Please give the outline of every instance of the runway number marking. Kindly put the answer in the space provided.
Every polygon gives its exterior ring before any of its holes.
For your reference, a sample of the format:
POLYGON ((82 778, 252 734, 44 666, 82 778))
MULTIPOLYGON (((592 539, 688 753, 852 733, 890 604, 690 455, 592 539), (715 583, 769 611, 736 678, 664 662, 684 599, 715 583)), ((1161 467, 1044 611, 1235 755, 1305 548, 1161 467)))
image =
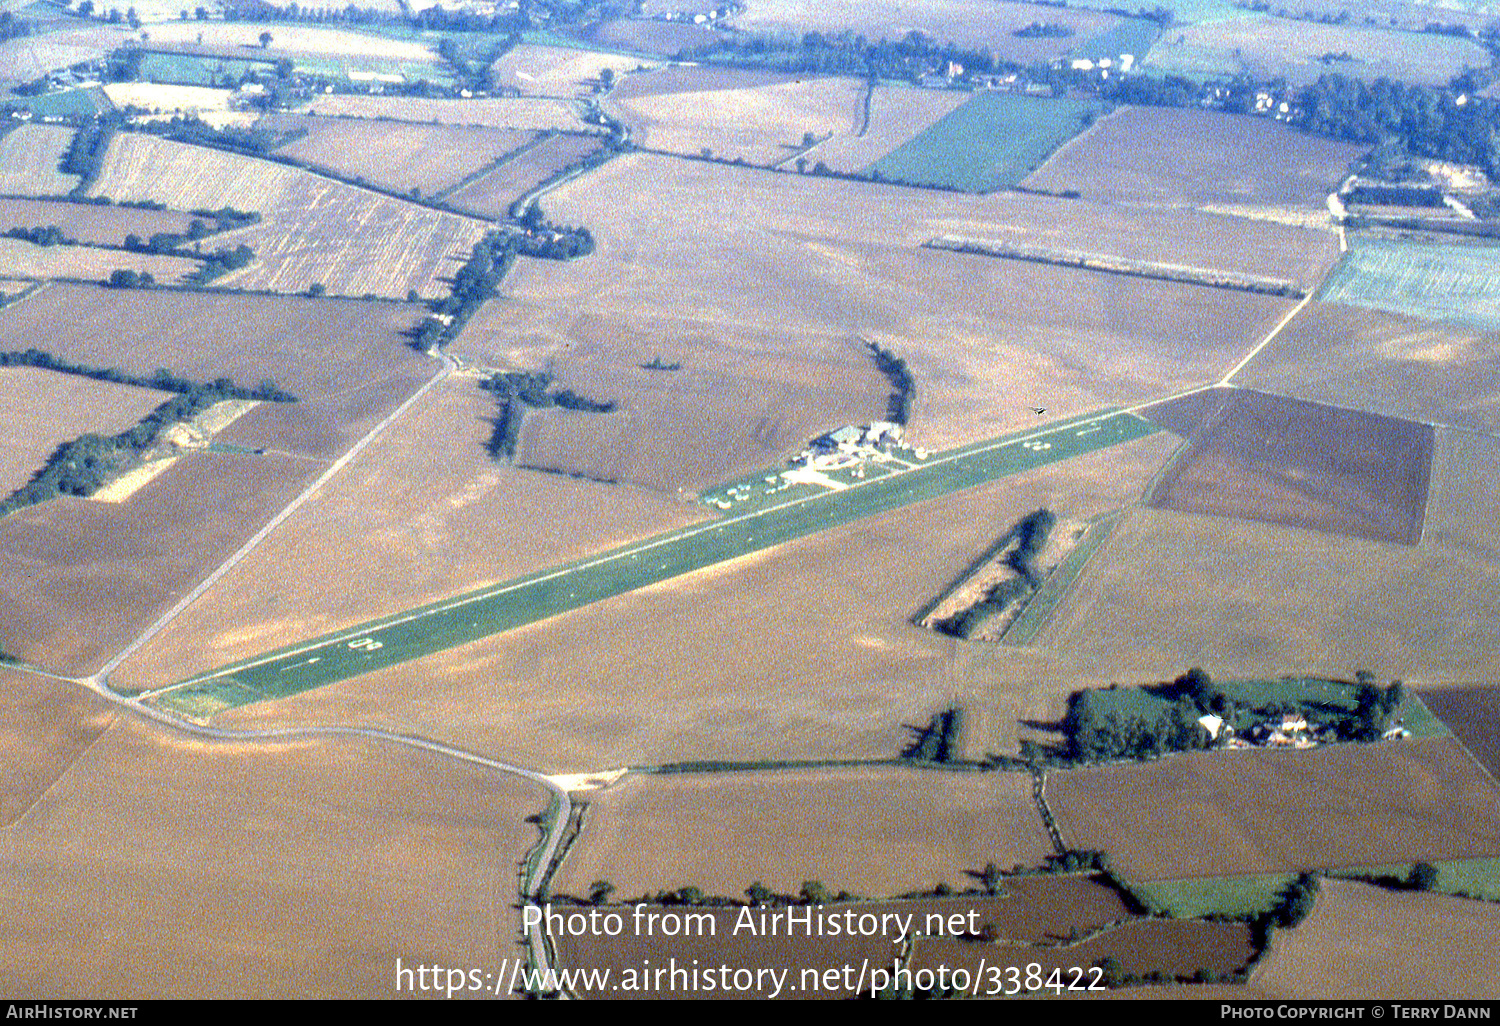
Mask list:
POLYGON ((372 638, 368 637, 348 642, 347 647, 354 650, 361 650, 369 652, 379 649, 383 647, 383 643, 372 638))

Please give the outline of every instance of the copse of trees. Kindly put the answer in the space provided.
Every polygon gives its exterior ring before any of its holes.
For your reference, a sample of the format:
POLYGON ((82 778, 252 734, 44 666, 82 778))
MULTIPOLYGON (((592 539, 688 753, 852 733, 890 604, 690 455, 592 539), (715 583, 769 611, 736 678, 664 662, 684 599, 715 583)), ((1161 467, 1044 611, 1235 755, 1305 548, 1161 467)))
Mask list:
POLYGON ((31 228, 15 227, 6 230, 3 234, 7 237, 21 239, 37 245, 46 247, 60 244, 77 245, 77 240, 69 236, 56 225, 50 225, 46 227, 35 227, 31 228))
POLYGON ((552 376, 546 373, 501 372, 480 383, 480 387, 497 393, 499 410, 488 448, 491 455, 496 458, 513 458, 521 424, 527 410, 557 407, 591 413, 607 413, 617 408, 614 402, 592 400, 566 389, 551 392, 552 376))

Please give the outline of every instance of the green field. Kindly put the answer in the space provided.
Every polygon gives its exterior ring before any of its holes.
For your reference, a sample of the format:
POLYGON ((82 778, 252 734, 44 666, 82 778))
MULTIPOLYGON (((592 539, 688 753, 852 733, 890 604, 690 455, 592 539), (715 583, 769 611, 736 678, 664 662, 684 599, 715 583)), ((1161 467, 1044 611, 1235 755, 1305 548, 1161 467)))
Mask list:
POLYGON ((168 688, 142 693, 144 698, 191 716, 207 716, 223 709, 290 695, 421 657, 866 517, 1153 434, 1158 428, 1133 414, 1106 412, 1055 423, 1033 431, 934 454, 918 467, 835 491, 824 490, 770 504, 734 509, 719 518, 444 602, 378 620, 207 673, 168 688))
POLYGON ((261 74, 271 72, 275 65, 275 61, 214 57, 153 51, 147 53, 143 59, 140 74, 141 80, 165 84, 224 87, 237 85, 248 73, 261 74))
POLYGON ((1095 101, 1027 97, 995 92, 978 92, 970 100, 865 170, 888 180, 917 185, 951 188, 973 192, 985 192, 1018 184, 1064 142, 1076 135, 1101 108, 1095 101))
POLYGON ((1319 295, 1319 300, 1438 320, 1456 321, 1488 330, 1500 330, 1500 248, 1487 246, 1437 245, 1414 244, 1375 239, 1353 241, 1350 251, 1326 281, 1319 295))
POLYGON ((115 109, 101 87, 71 89, 42 94, 34 97, 12 96, 5 97, 3 105, 27 109, 40 117, 69 117, 77 115, 91 115, 107 113, 115 109))
MULTIPOLYGON (((1213 877, 1139 883, 1127 882, 1127 888, 1153 912, 1179 918, 1195 918, 1212 915, 1243 916, 1261 914, 1275 907, 1283 891, 1295 879, 1296 873, 1213 877)), ((1492 901, 1500 900, 1500 858, 1431 862, 1438 872, 1434 893, 1469 895, 1492 901)), ((1343 867, 1327 871, 1327 876, 1380 881, 1405 881, 1413 868, 1412 864, 1343 867)))

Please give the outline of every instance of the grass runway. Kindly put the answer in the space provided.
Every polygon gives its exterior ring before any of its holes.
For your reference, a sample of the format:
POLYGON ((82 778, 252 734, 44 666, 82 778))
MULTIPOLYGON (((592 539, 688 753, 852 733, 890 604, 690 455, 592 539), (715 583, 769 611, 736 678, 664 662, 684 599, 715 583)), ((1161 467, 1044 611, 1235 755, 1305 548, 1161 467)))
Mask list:
POLYGON ((290 696, 445 650, 837 526, 1153 434, 1156 426, 1130 413, 1104 411, 936 454, 912 469, 860 482, 844 489, 799 496, 722 517, 444 601, 377 620, 204 673, 168 687, 140 692, 141 699, 199 719, 227 709, 290 696))

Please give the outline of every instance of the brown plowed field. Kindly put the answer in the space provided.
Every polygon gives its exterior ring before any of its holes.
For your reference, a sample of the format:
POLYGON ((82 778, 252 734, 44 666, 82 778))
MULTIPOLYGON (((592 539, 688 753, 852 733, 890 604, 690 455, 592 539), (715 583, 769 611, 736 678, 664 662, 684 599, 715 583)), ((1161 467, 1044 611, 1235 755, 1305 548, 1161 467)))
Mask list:
POLYGON ((184 457, 122 504, 96 503, 66 496, 16 512, 0 522, 0 595, 0 648, 52 670, 81 672, 99 665, 146 627, 155 616, 243 542, 278 509, 285 505, 323 465, 291 456, 232 456, 203 452, 184 457))
MULTIPOLYGON (((1063 990, 1071 983, 1082 990, 1097 979, 1090 967, 1103 958, 1115 958, 1123 972, 1140 977, 1158 971, 1170 977, 1191 977, 1201 968, 1220 975, 1242 969, 1254 954, 1249 924, 1192 920, 1140 920, 1128 922, 1072 944, 1040 947, 979 943, 952 938, 920 938, 916 943, 909 966, 915 972, 943 967, 981 974, 979 994, 985 995, 987 988, 998 988, 1003 992, 1024 985, 1028 975, 1039 973, 1044 981, 1058 969, 1063 990), (1011 967, 1020 971, 1020 983, 1012 982, 1011 967)), ((1044 985, 1038 989, 1044 994, 1058 991, 1044 985)))
POLYGON ((350 178, 362 178, 373 184, 402 193, 416 188, 425 198, 454 185, 501 156, 514 151, 533 138, 533 133, 506 129, 380 122, 363 119, 280 114, 260 119, 256 127, 282 133, 304 130, 307 134, 276 149, 276 154, 350 178))
POLYGON ((1424 690, 1421 695, 1423 701, 1453 732, 1464 745, 1493 776, 1500 777, 1500 686, 1491 685, 1460 688, 1424 690))
POLYGON ((1131 510, 1089 562, 1036 643, 1108 667, 1111 680, 1130 669, 1153 681, 1167 668, 1201 666, 1213 674, 1246 677, 1291 674, 1345 678, 1358 669, 1371 668, 1383 678, 1413 682, 1500 679, 1500 643, 1492 627, 1500 613, 1500 561, 1474 547, 1456 548, 1426 539, 1411 547, 1251 521, 1150 509, 1131 510))
POLYGON ((679 339, 784 356, 857 338, 878 342, 906 360, 916 378, 916 407, 911 430, 914 442, 936 450, 1034 424, 1033 405, 1060 416, 1155 398, 1216 380, 1270 331, 1292 303, 1271 297, 920 248, 938 235, 1018 236, 1034 243, 1206 266, 1233 263, 1229 270, 1286 277, 1317 274, 1331 257, 1327 234, 1197 214, 1131 210, 1032 196, 963 196, 629 154, 549 193, 544 206, 555 221, 589 225, 599 245, 591 258, 566 264, 522 260, 507 279, 504 346, 487 350, 498 359, 540 368, 577 350, 617 346, 672 360, 679 339), (1245 245, 1225 250, 1226 232, 1245 245))
POLYGON ((545 139, 471 181, 444 197, 445 202, 457 209, 479 216, 494 218, 506 218, 511 204, 525 192, 580 162, 601 148, 597 135, 558 134, 545 139))
POLYGON ((1500 962, 1493 939, 1500 933, 1500 904, 1415 892, 1394 892, 1351 881, 1324 878, 1313 913, 1291 932, 1278 932, 1268 954, 1252 974, 1250 985, 1274 997, 1320 1000, 1500 999, 1500 962))
MULTIPOLYGON (((144 240, 158 232, 185 233, 193 219, 192 215, 174 211, 127 208, 51 200, 0 199, 0 230, 11 227, 35 228, 56 225, 69 236, 80 241, 121 246, 128 234, 135 234, 144 240)), ((211 236, 204 244, 211 249, 213 245, 211 236)))
MULTIPOLYGON (((786 353, 755 352, 753 346, 679 336, 667 342, 668 356, 654 354, 663 361, 683 364, 677 371, 646 370, 643 342, 577 347, 552 365, 560 384, 588 398, 619 403, 618 410, 602 415, 547 409, 528 414, 516 452, 517 464, 630 482, 663 491, 697 490, 780 461, 822 433, 842 426, 885 419, 891 387, 864 348, 852 340, 813 340, 786 353)), ((504 330, 499 317, 473 330, 504 330)), ((504 338, 474 340, 475 347, 507 342, 504 338)))
POLYGON ((1048 802, 1068 847, 1108 851, 1115 867, 1128 878, 1143 881, 1481 857, 1500 854, 1500 788, 1452 737, 1323 747, 1305 751, 1218 751, 1174 756, 1154 763, 1109 765, 1048 774, 1048 802))
POLYGON ((1076 190, 1084 197, 1109 202, 1143 203, 1173 207, 1210 204, 1291 205, 1324 210, 1326 196, 1335 190, 1365 149, 1351 144, 1315 137, 1267 119, 1201 110, 1123 107, 1065 144, 1025 181, 1025 186, 1055 191, 1076 190))
POLYGON ((1187 451, 1158 482, 1149 501, 1154 507, 1287 524, 1412 545, 1420 541, 1426 504, 1433 438, 1431 426, 1274 396, 1237 390, 1226 394, 1194 433, 1187 451))
POLYGON ((1451 424, 1493 433, 1500 429, 1500 333, 1336 304, 1314 302, 1305 307, 1255 359, 1235 376, 1235 383, 1244 387, 1415 420, 1451 424))
POLYGON ((0 350, 22 350, 35 346, 60 357, 93 366, 114 367, 147 377, 161 366, 192 380, 208 381, 223 375, 249 387, 268 377, 307 403, 374 382, 411 375, 431 376, 432 362, 411 350, 402 334, 425 315, 420 305, 170 291, 119 290, 59 283, 0 311, 0 350))
POLYGON ((736 896, 757 879, 779 893, 796 894, 803 881, 820 880, 831 890, 881 897, 928 889, 941 883, 960 888, 972 885, 967 873, 993 862, 998 866, 1036 865, 1053 851, 1031 796, 1030 776, 1016 773, 960 774, 892 767, 873 767, 629 777, 619 785, 591 796, 583 831, 553 883, 556 892, 585 895, 592 880, 608 879, 626 899, 660 888, 698 886, 706 893, 736 896), (725 836, 738 838, 732 847, 719 842, 725 836))
POLYGON ((180 284, 202 266, 198 261, 177 257, 71 245, 38 246, 26 241, 12 238, 0 238, 0 276, 42 280, 62 278, 104 282, 116 270, 129 270, 150 275, 158 284, 180 284))
POLYGON ((81 998, 388 998, 396 994, 396 962, 492 967, 517 954, 516 865, 538 836, 525 818, 543 810, 546 794, 534 785, 460 763, 368 742, 208 743, 162 734, 139 722, 121 720, 77 760, 18 823, 0 832, 0 917, 9 925, 0 946, 6 965, 7 990, 18 998, 37 999, 64 993, 81 998))
POLYGON ((78 685, 69 684, 0 666, 0 754, 8 768, 4 786, 0 791, 0 831, 14 824, 67 770, 114 721, 113 708, 78 685))
POLYGON ((9 495, 32 478, 59 445, 89 433, 112 436, 139 422, 145 415, 169 398, 171 394, 30 368, 0 367, 0 499, 9 495))

